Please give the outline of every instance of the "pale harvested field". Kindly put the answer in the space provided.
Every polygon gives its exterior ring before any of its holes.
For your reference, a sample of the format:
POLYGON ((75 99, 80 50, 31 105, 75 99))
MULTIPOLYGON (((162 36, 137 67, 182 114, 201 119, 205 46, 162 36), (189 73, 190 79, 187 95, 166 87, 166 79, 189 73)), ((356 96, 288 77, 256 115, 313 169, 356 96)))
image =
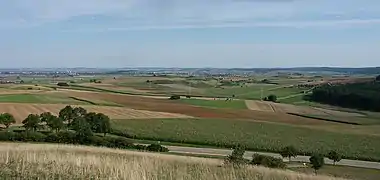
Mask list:
POLYGON ((140 180, 211 180, 215 179, 222 180, 247 179, 254 180, 319 180, 338 179, 326 176, 316 176, 303 174, 290 171, 277 170, 260 167, 249 167, 237 169, 226 166, 217 167, 222 164, 222 160, 159 154, 111 149, 81 146, 49 144, 5 143, 1 143, 0 150, 0 178, 3 179, 117 179, 140 180))
POLYGON ((269 103, 262 101, 246 100, 246 104, 247 108, 251 110, 262 111, 274 112, 274 111, 269 103))
POLYGON ((328 109, 320 108, 315 107, 314 109, 321 111, 329 115, 340 116, 358 117, 362 117, 365 115, 357 113, 353 112, 347 112, 332 110, 328 109))
POLYGON ((29 85, 20 84, 16 85, 11 85, 8 87, 9 89, 18 90, 28 90, 28 88, 32 88, 34 90, 49 91, 53 90, 52 88, 41 86, 29 85))
POLYGON ((271 102, 263 101, 249 100, 245 100, 246 104, 248 108, 248 109, 258 111, 274 112, 283 113, 293 113, 309 115, 322 115, 324 116, 329 115, 346 117, 363 116, 362 114, 356 113, 345 112, 341 111, 331 110, 321 108, 317 108, 304 106, 299 106, 288 104, 275 103, 271 102))
POLYGON ((85 86, 99 88, 110 90, 119 91, 131 92, 142 93, 146 93, 150 91, 141 90, 133 88, 127 87, 118 86, 113 84, 97 83, 84 83, 79 85, 85 86))
MULTIPOLYGON (((157 112, 142 110, 137 110, 129 108, 119 107, 102 106, 84 105, 79 106, 85 108, 89 112, 94 112, 103 113, 107 115, 112 119, 140 119, 163 118, 190 118, 190 116, 180 114, 161 112, 157 112)), ((19 123, 23 120, 30 114, 39 114, 45 112, 50 112, 54 114, 58 114, 60 110, 67 105, 61 104, 44 104, 10 103, 0 103, 0 112, 6 112, 10 113, 15 116, 17 123, 19 123)))
POLYGON ((40 90, 16 90, 4 89, 0 89, 0 95, 18 94, 31 94, 44 92, 46 91, 40 90))

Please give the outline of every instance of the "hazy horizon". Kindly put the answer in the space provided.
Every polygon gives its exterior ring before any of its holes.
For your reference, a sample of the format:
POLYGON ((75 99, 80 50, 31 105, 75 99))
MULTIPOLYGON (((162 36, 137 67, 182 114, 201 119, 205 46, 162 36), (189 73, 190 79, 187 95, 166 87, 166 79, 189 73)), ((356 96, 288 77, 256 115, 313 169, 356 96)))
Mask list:
POLYGON ((78 1, 70 0, 54 1, 38 0, 32 1, 24 0, 0 1, 0 58, 1 68, 69 68, 80 67, 103 68, 170 67, 188 68, 273 68, 306 67, 376 67, 380 66, 380 5, 380 1, 372 0, 301 1, 295 0, 272 0, 264 1, 258 0, 246 1, 222 0, 218 1, 208 0, 116 0, 98 1, 86 0, 78 1))

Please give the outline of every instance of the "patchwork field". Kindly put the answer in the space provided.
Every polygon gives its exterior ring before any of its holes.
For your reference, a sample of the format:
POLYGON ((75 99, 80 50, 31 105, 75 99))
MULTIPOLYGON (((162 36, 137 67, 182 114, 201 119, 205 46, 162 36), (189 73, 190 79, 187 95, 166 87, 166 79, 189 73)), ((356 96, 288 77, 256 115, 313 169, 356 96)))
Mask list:
MULTIPOLYGON (((104 106, 83 105, 79 106, 86 109, 90 112, 96 112, 103 113, 109 116, 113 119, 135 119, 158 118, 189 118, 190 116, 179 114, 170 113, 162 112, 156 112, 141 110, 136 110, 128 108, 116 107, 104 106)), ((12 114, 15 116, 17 123, 21 123, 21 121, 25 119, 29 114, 39 114, 45 112, 51 112, 56 115, 60 110, 67 105, 61 104, 36 104, 28 103, 30 104, 20 103, 0 103, 0 112, 7 112, 12 114)))
POLYGON ((329 122, 316 121, 312 119, 305 118, 289 115, 285 113, 271 113, 260 111, 254 111, 246 109, 222 109, 202 107, 195 106, 186 104, 180 101, 171 100, 165 99, 153 98, 149 98, 138 96, 131 96, 127 95, 113 94, 90 92, 85 92, 71 91, 70 95, 75 97, 89 99, 95 99, 102 100, 119 104, 129 108, 161 112, 176 113, 188 115, 193 117, 208 118, 221 118, 240 119, 261 121, 278 122, 282 123, 301 124, 307 125, 308 124, 318 125, 319 124, 329 124, 329 122))

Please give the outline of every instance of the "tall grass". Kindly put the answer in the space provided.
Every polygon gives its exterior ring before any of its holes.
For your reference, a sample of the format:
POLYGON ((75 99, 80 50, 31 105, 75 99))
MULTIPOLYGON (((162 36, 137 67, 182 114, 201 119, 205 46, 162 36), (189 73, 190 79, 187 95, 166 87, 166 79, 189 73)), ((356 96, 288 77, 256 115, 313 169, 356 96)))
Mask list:
POLYGON ((324 176, 313 176, 301 174, 290 171, 285 171, 256 167, 237 169, 230 167, 220 167, 222 161, 215 159, 211 159, 190 157, 186 157, 170 155, 128 151, 111 149, 68 145, 38 144, 4 143, 0 143, 0 179, 119 179, 142 180, 205 180, 217 179, 220 180, 241 179, 262 180, 279 180, 283 179, 292 180, 320 180, 335 179, 324 176))

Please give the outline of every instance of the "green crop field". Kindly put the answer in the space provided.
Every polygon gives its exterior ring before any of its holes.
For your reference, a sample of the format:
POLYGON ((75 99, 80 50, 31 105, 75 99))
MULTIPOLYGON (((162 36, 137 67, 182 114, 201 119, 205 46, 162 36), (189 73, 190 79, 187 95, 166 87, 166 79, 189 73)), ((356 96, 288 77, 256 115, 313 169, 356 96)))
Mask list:
POLYGON ((216 108, 220 108, 239 109, 247 109, 245 102, 242 100, 234 100, 230 101, 220 100, 211 100, 193 99, 181 99, 181 103, 182 102, 196 106, 207 107, 216 108))
POLYGON ((19 103, 65 103, 84 104, 89 104, 84 102, 76 100, 69 97, 60 96, 32 94, 11 94, 7 95, 0 95, 0 102, 19 103))
POLYGON ((310 154, 314 152, 327 153, 331 150, 337 150, 346 157, 353 159, 373 159, 380 160, 380 136, 375 136, 360 134, 343 133, 339 131, 333 132, 289 125, 259 122, 218 119, 165 119, 159 120, 114 120, 113 125, 114 133, 122 134, 140 139, 158 140, 163 141, 205 145, 210 145, 222 147, 230 147, 236 144, 244 145, 253 150, 277 152, 284 146, 293 145, 303 153, 310 154))

